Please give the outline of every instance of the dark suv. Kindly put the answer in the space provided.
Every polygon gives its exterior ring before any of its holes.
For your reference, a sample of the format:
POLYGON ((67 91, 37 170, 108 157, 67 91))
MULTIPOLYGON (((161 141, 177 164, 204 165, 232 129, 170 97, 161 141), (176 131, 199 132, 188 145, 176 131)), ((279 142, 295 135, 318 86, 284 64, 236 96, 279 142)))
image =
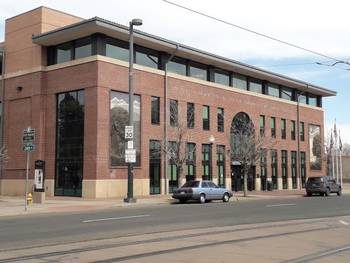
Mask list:
POLYGON ((319 177, 309 177, 306 184, 306 192, 307 196, 310 196, 315 193, 322 195, 329 196, 331 192, 332 193, 337 193, 338 197, 342 194, 342 190, 340 185, 336 183, 335 179, 333 177, 327 176, 321 176, 319 177))

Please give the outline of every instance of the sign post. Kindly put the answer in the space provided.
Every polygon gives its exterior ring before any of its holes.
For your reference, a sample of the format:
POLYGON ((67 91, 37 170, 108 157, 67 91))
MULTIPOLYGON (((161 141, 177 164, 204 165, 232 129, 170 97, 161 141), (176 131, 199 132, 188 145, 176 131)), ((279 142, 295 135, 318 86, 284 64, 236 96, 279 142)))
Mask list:
POLYGON ((26 153, 26 171, 25 190, 25 211, 27 211, 27 204, 28 186, 29 172, 30 156, 30 152, 34 151, 35 149, 35 143, 34 145, 35 137, 35 130, 29 126, 28 128, 23 130, 23 138, 22 136, 23 149, 26 153))

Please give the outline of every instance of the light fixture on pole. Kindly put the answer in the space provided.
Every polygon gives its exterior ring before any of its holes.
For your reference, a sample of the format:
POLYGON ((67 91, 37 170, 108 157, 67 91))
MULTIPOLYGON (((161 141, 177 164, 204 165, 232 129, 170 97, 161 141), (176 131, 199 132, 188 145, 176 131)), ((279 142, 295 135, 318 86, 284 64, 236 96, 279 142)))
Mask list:
MULTIPOLYGON (((129 22, 129 126, 134 127, 133 110, 134 99, 133 80, 133 65, 134 61, 133 40, 133 27, 142 25, 142 20, 137 18, 134 19, 131 19, 133 20, 129 22)), ((136 201, 133 196, 133 164, 132 162, 128 162, 128 179, 127 196, 128 197, 124 198, 124 202, 134 202, 136 201)), ((134 145, 134 136, 132 136, 131 141, 132 141, 131 145, 134 145)), ((132 133, 134 134, 133 130, 132 128, 132 133)))

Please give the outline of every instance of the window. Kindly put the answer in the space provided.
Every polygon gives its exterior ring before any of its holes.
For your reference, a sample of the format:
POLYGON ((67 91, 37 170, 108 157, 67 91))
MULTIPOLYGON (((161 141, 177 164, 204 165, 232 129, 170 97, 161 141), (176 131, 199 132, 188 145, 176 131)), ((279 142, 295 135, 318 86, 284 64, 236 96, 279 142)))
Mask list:
POLYGON ((264 136, 265 132, 265 117, 264 115, 260 115, 259 121, 260 131, 260 135, 261 137, 264 136))
POLYGON ((308 99, 308 104, 312 106, 318 106, 317 103, 317 97, 315 95, 309 94, 308 99))
POLYGON ((75 91, 63 93, 57 95, 57 106, 56 110, 57 114, 56 121, 56 163, 55 186, 55 195, 76 196, 82 196, 83 164, 84 157, 83 155, 84 149, 84 110, 85 106, 84 97, 84 90, 79 91, 75 91))
POLYGON ((160 194, 160 183, 161 163, 161 146, 160 141, 154 140, 150 140, 149 147, 149 169, 150 189, 150 194, 160 194))
POLYGON ((203 106, 202 111, 202 118, 203 130, 209 130, 210 128, 210 120, 209 115, 210 117, 210 111, 209 106, 203 106))
POLYGON ((291 139, 294 140, 296 139, 296 123, 293 119, 291 122, 291 139))
POLYGON ((286 139, 286 119, 281 119, 281 137, 282 139, 286 139))
POLYGON ((305 133, 304 126, 304 122, 300 122, 300 140, 303 141, 305 140, 305 133))
POLYGON ((57 46, 56 53, 56 63, 61 63, 66 62, 72 60, 72 44, 73 43, 69 42, 57 46))
POLYGON ((191 63, 189 66, 189 76, 203 80, 207 80, 207 70, 205 66, 203 65, 199 65, 195 63, 191 63))
POLYGON ((190 129, 194 128, 195 118, 195 107, 194 103, 187 103, 187 127, 190 129))
POLYGON ((217 126, 218 132, 224 132, 224 109, 222 108, 218 108, 217 111, 217 126))
POLYGON ((135 63, 145 66, 158 69, 158 56, 155 51, 151 51, 146 49, 137 48, 139 49, 136 49, 135 63))
POLYGON ((293 189, 296 189, 297 187, 297 152, 295 151, 291 151, 291 169, 292 175, 291 173, 292 179, 292 185, 293 189))
POLYGON ((187 170, 186 181, 194 180, 195 179, 196 171, 196 147, 195 143, 187 143, 186 154, 187 158, 186 160, 187 170))
POLYGON ((292 100, 293 98, 293 93, 292 89, 286 87, 282 87, 281 90, 281 98, 288 100, 292 100))
POLYGON ((217 83, 224 85, 229 86, 230 82, 230 77, 228 73, 219 72, 215 71, 217 72, 214 72, 214 82, 217 83))
POLYGON ((298 93, 300 94, 296 95, 298 96, 299 103, 303 104, 307 104, 307 99, 306 95, 298 93))
POLYGON ((247 77, 236 73, 233 73, 232 78, 232 86, 235 88, 246 90, 247 90, 247 77))
POLYGON ((218 185, 221 187, 225 187, 225 146, 223 145, 217 145, 217 160, 218 178, 218 185))
POLYGON ((106 41, 106 56, 109 57, 125 61, 129 61, 129 54, 128 43, 122 43, 116 40, 111 38, 107 38, 106 41))
POLYGON ((262 153, 260 157, 260 170, 261 186, 262 190, 268 190, 266 189, 267 183, 267 154, 266 149, 262 149, 262 153))
POLYGON ((170 117, 169 115, 170 121, 170 126, 174 127, 178 125, 178 101, 176 100, 170 100, 170 117))
POLYGON ((154 124, 159 124, 160 122, 160 98, 158 97, 153 97, 152 95, 151 100, 151 123, 154 124))
POLYGON ((277 189, 277 184, 278 166, 278 155, 277 150, 271 150, 271 177, 274 190, 275 189, 277 189))
POLYGON ((300 169, 301 169, 300 171, 301 175, 302 187, 305 188, 306 176, 306 153, 304 152, 300 152, 300 169))
POLYGON ((75 41, 75 45, 74 58, 77 59, 86 57, 91 56, 92 52, 91 38, 89 37, 81 39, 75 41))
MULTIPOLYGON (((172 193, 174 189, 178 188, 178 170, 176 165, 174 159, 170 158, 168 164, 168 171, 167 173, 169 177, 169 183, 168 181, 169 187, 169 193, 172 193)), ((169 149, 174 152, 178 152, 178 145, 177 143, 173 141, 169 141, 168 144, 169 149)))
MULTIPOLYGON (((125 132, 125 126, 128 125, 129 111, 129 94, 127 93, 113 91, 111 92, 110 109, 110 121, 111 125, 110 134, 110 166, 124 166, 126 165, 124 157, 125 153, 125 144, 126 144, 124 132, 125 132)), ((134 147, 136 150, 136 166, 140 166, 140 105, 140 96, 134 95, 133 115, 134 121, 134 147)))
POLYGON ((277 84, 269 83, 268 84, 268 95, 276 97, 279 97, 280 95, 279 86, 277 84))
POLYGON ((3 71, 3 67, 2 69, 3 63, 3 51, 0 51, 0 75, 2 75, 3 71))
POLYGON ((287 181, 288 173, 287 165, 288 163, 288 152, 286 150, 282 150, 281 153, 282 163, 281 161, 282 175, 282 183, 283 189, 287 189, 288 187, 288 179, 287 181))
POLYGON ((174 57, 172 60, 168 62, 167 67, 168 71, 174 73, 187 76, 186 75, 186 62, 179 58, 174 57))
POLYGON ((210 180, 212 179, 211 170, 211 145, 209 144, 202 144, 202 179, 205 180, 210 180))
POLYGON ((263 89, 262 82, 259 80, 250 80, 249 83, 249 90, 253 92, 259 93, 263 93, 263 89))
POLYGON ((271 129, 271 136, 272 138, 276 138, 276 121, 275 117, 271 117, 270 121, 271 129))

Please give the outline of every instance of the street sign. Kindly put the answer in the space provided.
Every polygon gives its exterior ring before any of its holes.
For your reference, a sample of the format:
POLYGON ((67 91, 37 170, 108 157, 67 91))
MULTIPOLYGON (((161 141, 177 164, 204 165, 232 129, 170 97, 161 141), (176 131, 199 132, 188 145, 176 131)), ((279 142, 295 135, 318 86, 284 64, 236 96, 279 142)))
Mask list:
POLYGON ((125 126, 125 139, 133 139, 133 126, 125 126))
POLYGON ((35 129, 29 128, 28 129, 24 129, 23 132, 22 140, 23 144, 30 143, 34 143, 35 139, 35 129))
POLYGON ((22 150, 23 148, 23 151, 27 152, 31 152, 35 150, 35 145, 33 144, 24 144, 22 150))
POLYGON ((136 161, 136 150, 134 149, 125 149, 125 162, 128 163, 135 163, 136 161))
POLYGON ((127 149, 133 149, 134 147, 133 146, 133 142, 134 141, 131 140, 127 141, 127 149))

